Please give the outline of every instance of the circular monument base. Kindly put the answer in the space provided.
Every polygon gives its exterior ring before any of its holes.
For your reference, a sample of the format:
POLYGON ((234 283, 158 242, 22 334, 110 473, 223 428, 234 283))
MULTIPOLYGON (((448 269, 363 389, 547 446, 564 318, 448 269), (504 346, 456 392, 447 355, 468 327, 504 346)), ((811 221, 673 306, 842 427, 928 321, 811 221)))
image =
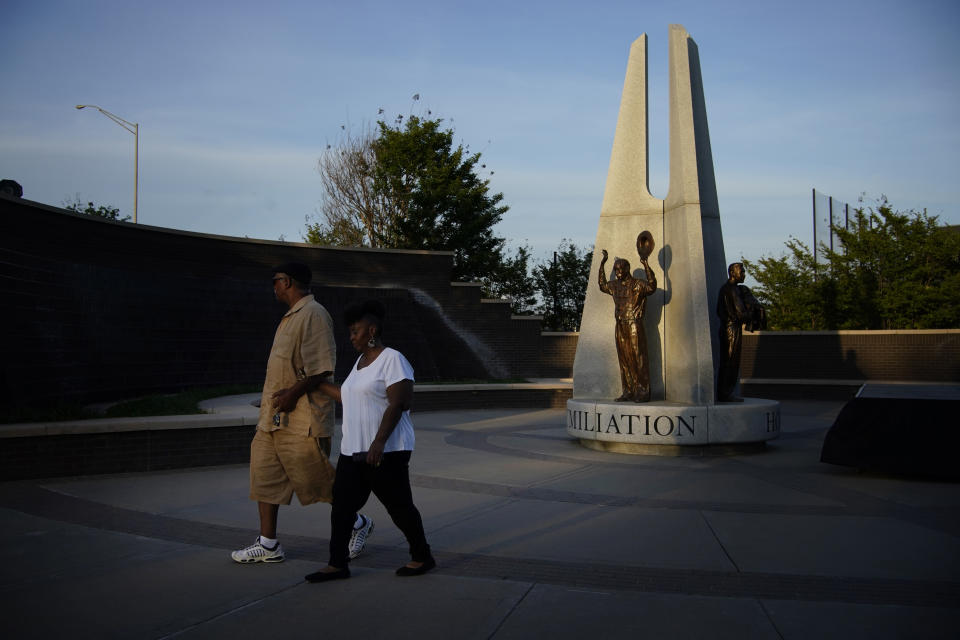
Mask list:
POLYGON ((766 448, 766 442, 741 443, 737 444, 677 445, 643 444, 584 439, 580 438, 579 443, 584 447, 599 451, 636 455, 659 456, 707 457, 741 455, 763 452, 766 448))
POLYGON ((780 437, 780 403, 772 400, 745 398, 743 402, 696 405, 659 401, 644 403, 615 402, 608 399, 590 399, 574 398, 567 402, 566 426, 568 434, 579 439, 583 446, 597 450, 644 455, 723 455, 754 452, 762 449, 766 441, 780 437))

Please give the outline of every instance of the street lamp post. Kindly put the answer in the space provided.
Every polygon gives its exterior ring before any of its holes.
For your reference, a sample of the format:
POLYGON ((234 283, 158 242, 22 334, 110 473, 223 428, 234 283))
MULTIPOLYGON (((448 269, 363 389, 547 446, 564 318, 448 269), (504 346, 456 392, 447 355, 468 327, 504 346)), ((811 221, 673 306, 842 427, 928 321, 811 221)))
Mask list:
POLYGON ((138 193, 138 159, 139 137, 139 127, 138 123, 131 123, 95 105, 76 105, 76 109, 80 110, 87 107, 94 108, 128 131, 134 134, 135 138, 135 179, 134 194, 133 223, 137 223, 138 193))

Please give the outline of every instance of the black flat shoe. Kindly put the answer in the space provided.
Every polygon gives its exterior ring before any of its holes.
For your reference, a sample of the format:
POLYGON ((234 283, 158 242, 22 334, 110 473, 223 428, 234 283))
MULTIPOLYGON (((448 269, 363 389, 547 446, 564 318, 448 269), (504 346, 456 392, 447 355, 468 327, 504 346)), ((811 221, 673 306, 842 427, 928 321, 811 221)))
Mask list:
POLYGON ((305 576, 305 581, 312 583, 318 583, 349 578, 351 574, 348 568, 344 568, 337 571, 329 572, 318 571, 305 576))
POLYGON ((431 570, 436 567, 435 559, 431 557, 427 560, 418 568, 414 568, 403 566, 396 570, 396 575, 404 577, 415 576, 421 575, 431 570))

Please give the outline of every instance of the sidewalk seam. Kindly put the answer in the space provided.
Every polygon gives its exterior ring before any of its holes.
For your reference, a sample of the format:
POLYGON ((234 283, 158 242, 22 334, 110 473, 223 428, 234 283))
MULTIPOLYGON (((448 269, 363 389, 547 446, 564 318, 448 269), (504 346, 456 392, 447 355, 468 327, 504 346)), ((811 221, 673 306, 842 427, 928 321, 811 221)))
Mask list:
POLYGON ((739 566, 730 554, 707 518, 703 510, 698 510, 698 513, 701 517, 724 554, 733 566, 738 574, 741 573, 739 566))
POLYGON ((537 584, 536 582, 532 582, 528 588, 524 593, 511 608, 493 631, 487 638, 487 640, 491 640, 495 637, 506 622, 513 614, 516 609, 520 606, 527 596, 537 584))
POLYGON ((189 631, 200 628, 205 625, 256 605, 264 601, 300 586, 303 583, 297 583, 268 594, 231 609, 222 612, 195 623, 191 624, 176 631, 158 637, 156 640, 167 640, 181 635, 189 631))
POLYGON ((766 606, 762 599, 758 598, 756 601, 773 628, 777 636, 780 640, 784 640, 784 637, 766 606))

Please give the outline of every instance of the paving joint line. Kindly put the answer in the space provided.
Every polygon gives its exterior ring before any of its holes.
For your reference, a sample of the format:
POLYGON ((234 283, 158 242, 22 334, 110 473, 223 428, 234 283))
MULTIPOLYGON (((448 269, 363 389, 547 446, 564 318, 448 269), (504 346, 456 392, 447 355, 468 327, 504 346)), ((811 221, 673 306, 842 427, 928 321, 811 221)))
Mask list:
POLYGON ((714 539, 725 555, 731 564, 735 569, 738 574, 742 571, 734 559, 728 551, 726 547, 707 517, 703 511, 698 511, 698 513, 710 532, 714 539))
POLYGON ((159 637, 155 640, 166 640, 180 636, 188 632, 199 628, 214 621, 225 618, 233 614, 247 609, 295 588, 302 585, 304 583, 296 583, 298 584, 289 585, 276 591, 260 597, 243 604, 204 619, 172 632, 159 637))
POLYGON ((766 617, 777 636, 781 640, 785 640, 783 635, 776 623, 772 615, 764 603, 762 599, 757 599, 757 603, 766 617))
POLYGON ((517 609, 523 602, 536 585, 536 583, 531 583, 520 598, 517 600, 493 631, 488 637, 488 640, 492 640, 517 609))

